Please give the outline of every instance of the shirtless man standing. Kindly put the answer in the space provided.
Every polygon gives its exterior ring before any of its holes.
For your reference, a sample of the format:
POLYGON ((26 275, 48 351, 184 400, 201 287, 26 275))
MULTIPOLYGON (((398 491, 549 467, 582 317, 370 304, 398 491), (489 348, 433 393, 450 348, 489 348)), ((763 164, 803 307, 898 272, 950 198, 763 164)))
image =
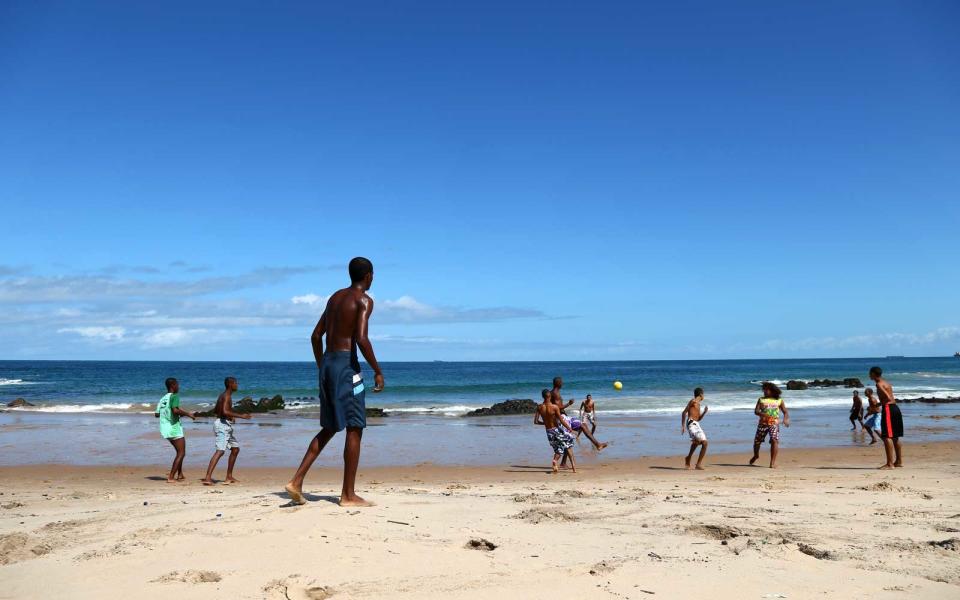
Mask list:
POLYGON ((884 443, 886 458, 886 463, 879 469, 892 469, 896 467, 902 467, 902 451, 900 439, 903 435, 903 422, 901 412, 896 402, 892 386, 882 378, 882 368, 875 366, 869 370, 869 376, 875 383, 881 406, 881 436, 884 443))
MULTIPOLYGON (((586 399, 582 402, 579 410, 580 414, 580 419, 583 424, 589 423, 591 428, 590 433, 594 435, 597 427, 596 418, 596 407, 591 394, 587 394, 586 399)), ((578 439, 580 432, 578 432, 577 437, 578 439)))
POLYGON ((685 459, 685 465, 687 469, 691 469, 691 461, 696 448, 700 445, 700 453, 695 468, 697 470, 704 470, 702 465, 708 446, 708 441, 700 423, 710 408, 704 406, 701 413, 701 404, 704 398, 704 390, 698 386, 694 391, 694 397, 689 401, 681 415, 681 435, 685 432, 689 435, 691 442, 690 450, 685 459))
POLYGON ((575 463, 572 450, 574 441, 570 430, 564 422, 559 405, 553 401, 553 396, 551 390, 543 389, 542 393, 543 401, 537 408, 534 418, 534 425, 544 425, 549 444, 554 452, 552 463, 552 471, 555 475, 559 470, 558 462, 562 457, 564 464, 569 457, 572 471, 576 472, 575 463))
POLYGON ((331 296, 311 336, 314 357, 319 370, 319 394, 321 406, 321 430, 312 440, 295 475, 285 487, 294 503, 303 504, 307 501, 301 492, 304 478, 313 463, 325 446, 336 433, 346 428, 347 432, 344 450, 344 476, 339 505, 353 507, 373 505, 355 494, 355 482, 363 430, 366 426, 365 393, 357 352, 358 348, 374 372, 374 393, 384 389, 384 378, 368 336, 368 322, 375 304, 367 293, 373 283, 373 265, 367 258, 357 257, 349 262, 351 286, 338 291, 331 296), (324 352, 323 339, 326 334, 327 348, 324 352))

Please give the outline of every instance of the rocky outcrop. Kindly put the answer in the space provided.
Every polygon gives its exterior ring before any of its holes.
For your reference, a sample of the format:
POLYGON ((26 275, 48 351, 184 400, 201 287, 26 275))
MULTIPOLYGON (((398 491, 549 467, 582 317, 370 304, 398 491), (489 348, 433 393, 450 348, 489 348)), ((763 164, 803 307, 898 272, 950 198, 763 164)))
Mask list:
POLYGON ((807 382, 807 387, 835 387, 858 388, 862 388, 864 387, 860 379, 856 378, 846 378, 842 380, 818 379, 813 381, 807 382))
POLYGON ((368 407, 365 409, 367 418, 383 418, 389 416, 387 412, 382 408, 368 407))
POLYGON ((35 406, 22 398, 18 398, 11 401, 5 406, 12 408, 29 407, 35 406))
POLYGON ((947 403, 960 403, 960 397, 921 397, 917 398, 897 398, 897 403, 928 403, 932 404, 947 403))
MULTIPOLYGON (((256 402, 250 397, 244 397, 241 401, 233 403, 233 411, 237 413, 264 413, 273 412, 285 409, 285 404, 282 396, 278 394, 271 398, 262 398, 256 402)), ((198 411, 195 416, 202 417, 211 417, 215 416, 215 408, 207 411, 198 411)))
POLYGON ((786 387, 787 390, 804 390, 808 389, 808 385, 805 381, 791 380, 787 382, 786 387))
POLYGON ((488 408, 481 408, 470 412, 465 415, 469 417, 480 416, 490 416, 513 415, 531 414, 535 413, 538 405, 533 400, 527 399, 513 399, 498 403, 488 408))

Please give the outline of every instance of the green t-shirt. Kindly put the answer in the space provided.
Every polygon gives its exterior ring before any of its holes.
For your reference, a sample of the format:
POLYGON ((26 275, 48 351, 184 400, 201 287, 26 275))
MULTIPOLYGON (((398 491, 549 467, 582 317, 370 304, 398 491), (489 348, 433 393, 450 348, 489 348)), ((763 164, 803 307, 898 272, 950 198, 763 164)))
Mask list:
POLYGON ((176 394, 168 393, 162 397, 158 403, 156 412, 159 413, 160 427, 161 436, 168 439, 172 438, 183 437, 183 432, 179 414, 174 414, 173 409, 180 406, 179 396, 176 394))

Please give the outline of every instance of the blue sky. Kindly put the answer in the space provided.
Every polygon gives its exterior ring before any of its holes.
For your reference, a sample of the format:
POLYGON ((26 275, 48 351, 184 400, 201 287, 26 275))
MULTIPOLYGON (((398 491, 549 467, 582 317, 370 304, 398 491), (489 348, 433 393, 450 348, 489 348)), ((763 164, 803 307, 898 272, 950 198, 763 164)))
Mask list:
POLYGON ((4 3, 0 8, 0 358, 311 360, 307 338, 326 295, 346 283, 345 264, 353 255, 368 255, 376 265, 374 333, 379 354, 386 360, 505 360, 930 355, 960 350, 957 226, 960 222, 960 5, 954 2, 742 2, 642 3, 272 3, 4 3))

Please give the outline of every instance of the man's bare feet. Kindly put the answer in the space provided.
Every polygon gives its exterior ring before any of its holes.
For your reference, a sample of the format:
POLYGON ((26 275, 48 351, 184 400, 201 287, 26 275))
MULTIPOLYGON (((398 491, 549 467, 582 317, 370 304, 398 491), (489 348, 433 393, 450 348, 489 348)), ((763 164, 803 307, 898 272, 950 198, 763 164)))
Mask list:
POLYGON ((779 467, 775 464, 770 464, 769 467, 771 469, 776 469, 779 467))
POLYGON ((872 439, 872 442, 871 440, 870 445, 876 444, 877 442, 877 440, 876 439, 872 439))
POLYGON ((606 448, 609 444, 607 443, 602 443, 597 446, 597 450, 600 451, 601 451, 606 448))
POLYGON ((706 470, 699 464, 695 466, 696 471, 697 470, 702 470, 700 471, 706 470))
POLYGON ((892 470, 894 467, 891 465, 889 465, 885 464, 878 468, 880 470, 892 470))
POLYGON ((177 475, 177 481, 183 481, 186 479, 184 475, 182 473, 177 475))
POLYGON ((749 462, 749 465, 753 466, 755 463, 759 458, 759 456, 755 456, 751 458, 749 462))
POLYGON ((179 480, 173 479, 168 478, 166 481, 166 483, 177 483, 178 481, 179 480))
POLYGON ((203 479, 201 481, 203 485, 208 486, 214 485, 216 483, 211 479, 203 479))
POLYGON ((894 462, 894 467, 897 468, 902 468, 904 464, 897 462, 895 464, 894 462))
POLYGON ((684 463, 685 461, 685 466, 687 470, 691 469, 691 459, 690 457, 686 457, 684 463))
POLYGON ((362 498, 355 495, 351 498, 343 498, 342 496, 338 504, 342 507, 371 507, 376 505, 373 502, 367 501, 362 498))
POLYGON ((233 484, 238 483, 240 482, 236 479, 232 477, 227 477, 224 481, 225 484, 233 484))
POLYGON ((555 459, 552 463, 552 472, 553 474, 557 474, 559 472, 559 468, 556 460, 555 459))
POLYGON ((292 501, 293 502, 300 505, 304 505, 307 502, 302 493, 302 490, 291 482, 291 483, 286 484, 285 489, 290 496, 292 501))

